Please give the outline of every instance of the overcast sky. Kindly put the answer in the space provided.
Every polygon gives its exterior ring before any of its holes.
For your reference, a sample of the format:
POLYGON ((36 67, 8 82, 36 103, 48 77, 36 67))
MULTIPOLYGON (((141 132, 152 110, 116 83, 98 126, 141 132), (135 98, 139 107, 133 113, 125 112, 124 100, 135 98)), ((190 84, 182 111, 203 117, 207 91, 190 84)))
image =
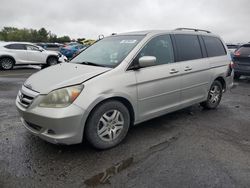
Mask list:
POLYGON ((131 31, 153 29, 173 29, 179 27, 188 27, 205 29, 210 30, 214 33, 218 34, 227 42, 250 42, 250 0, 98 0, 20 0, 1 0, 0 11, 0 30, 5 26, 14 26, 20 28, 33 28, 37 29, 44 27, 59 36, 68 35, 72 38, 76 38, 83 37, 96 39, 99 34, 108 35, 112 33, 117 33, 131 31))

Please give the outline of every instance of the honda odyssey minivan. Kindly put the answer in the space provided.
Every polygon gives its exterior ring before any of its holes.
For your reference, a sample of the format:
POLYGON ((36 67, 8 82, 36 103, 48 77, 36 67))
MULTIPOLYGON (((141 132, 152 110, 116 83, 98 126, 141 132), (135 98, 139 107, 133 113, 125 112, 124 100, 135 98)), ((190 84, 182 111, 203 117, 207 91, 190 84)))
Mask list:
POLYGON ((16 98, 16 105, 21 117, 24 127, 30 132, 49 142, 57 144, 72 144, 81 143, 85 138, 94 148, 105 149, 110 148, 121 142, 127 134, 129 127, 145 121, 186 107, 198 103, 205 108, 214 109, 219 105, 223 93, 233 85, 233 72, 230 55, 225 45, 219 37, 207 31, 195 29, 181 28, 173 31, 144 31, 119 34, 103 38, 72 59, 71 62, 49 67, 34 74, 25 81, 16 98))

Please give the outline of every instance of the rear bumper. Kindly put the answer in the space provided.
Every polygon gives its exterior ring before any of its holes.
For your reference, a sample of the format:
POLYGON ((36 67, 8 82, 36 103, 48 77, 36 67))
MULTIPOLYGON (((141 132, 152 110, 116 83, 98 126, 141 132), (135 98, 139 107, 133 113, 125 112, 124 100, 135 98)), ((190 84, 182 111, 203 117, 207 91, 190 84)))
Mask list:
POLYGON ((63 55, 61 57, 60 56, 58 60, 60 63, 64 63, 68 61, 67 57, 63 55))
POLYGON ((235 74, 242 75, 250 76, 250 70, 236 69, 234 69, 235 74))

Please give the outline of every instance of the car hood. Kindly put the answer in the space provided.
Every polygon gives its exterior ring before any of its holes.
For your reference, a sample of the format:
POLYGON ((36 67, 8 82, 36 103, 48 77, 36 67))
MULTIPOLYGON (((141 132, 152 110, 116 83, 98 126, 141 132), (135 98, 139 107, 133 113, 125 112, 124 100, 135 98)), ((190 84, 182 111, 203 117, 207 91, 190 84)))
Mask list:
POLYGON ((24 86, 28 88, 38 92, 41 94, 47 94, 53 90, 67 86, 79 84, 94 77, 110 70, 112 69, 110 68, 85 65, 70 63, 64 63, 49 67, 38 72, 32 75, 28 78, 24 84, 24 86))

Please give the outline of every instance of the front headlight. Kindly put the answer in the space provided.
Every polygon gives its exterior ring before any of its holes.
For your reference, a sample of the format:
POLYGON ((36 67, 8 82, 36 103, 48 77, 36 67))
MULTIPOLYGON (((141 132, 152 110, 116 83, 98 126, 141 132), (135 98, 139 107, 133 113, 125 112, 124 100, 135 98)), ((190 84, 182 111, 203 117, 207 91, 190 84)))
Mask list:
POLYGON ((61 108, 66 107, 73 103, 74 100, 79 96, 81 92, 84 87, 84 85, 80 84, 82 85, 79 85, 63 88, 56 90, 55 90, 51 92, 41 101, 39 105, 40 107, 53 108, 61 108))

